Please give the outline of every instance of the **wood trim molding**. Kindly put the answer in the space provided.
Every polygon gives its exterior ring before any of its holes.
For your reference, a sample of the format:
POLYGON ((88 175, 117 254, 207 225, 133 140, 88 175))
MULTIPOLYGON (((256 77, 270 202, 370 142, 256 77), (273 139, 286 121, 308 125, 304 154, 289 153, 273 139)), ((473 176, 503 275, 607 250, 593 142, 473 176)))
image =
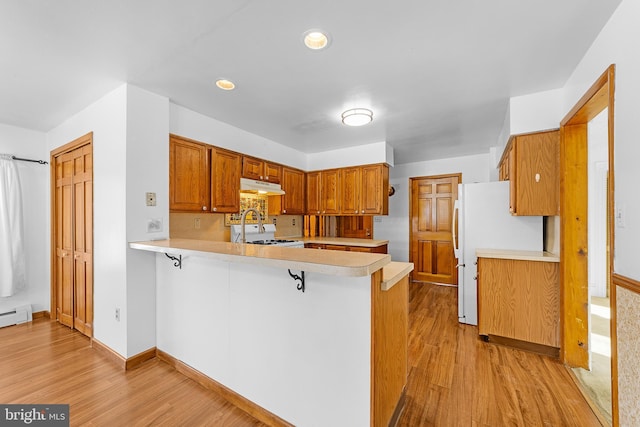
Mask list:
POLYGON ((32 315, 32 320, 34 320, 44 318, 49 319, 51 318, 50 313, 49 311, 40 311, 36 312, 33 312, 32 315))
POLYGON ((214 380, 163 351, 158 349, 155 354, 159 359, 165 362, 182 374, 196 382, 207 389, 215 392, 234 405, 260 421, 270 426, 274 426, 293 427, 293 424, 291 424, 232 390, 214 380))
POLYGON ((635 293, 640 294, 640 281, 631 278, 615 273, 613 273, 612 277, 612 281, 615 286, 619 286, 628 290, 635 293))
POLYGON ((138 367, 143 363, 156 357, 156 353, 157 351, 156 347, 154 347, 149 349, 131 357, 126 359, 125 366, 125 370, 131 370, 138 367))
POLYGON ((121 368, 123 370, 131 370, 139 366, 143 363, 156 357, 157 351, 155 347, 142 352, 129 358, 124 357, 108 346, 93 337, 91 340, 91 347, 121 368))
POLYGON ((126 370, 126 359, 118 353, 106 345, 94 338, 91 338, 91 347, 121 368, 121 369, 126 370))
POLYGON ((613 95, 613 91, 615 78, 615 64, 611 64, 599 77, 561 121, 561 126, 588 122, 607 106, 611 106, 610 99, 613 95), (589 103, 593 104, 581 112, 580 110, 589 103))

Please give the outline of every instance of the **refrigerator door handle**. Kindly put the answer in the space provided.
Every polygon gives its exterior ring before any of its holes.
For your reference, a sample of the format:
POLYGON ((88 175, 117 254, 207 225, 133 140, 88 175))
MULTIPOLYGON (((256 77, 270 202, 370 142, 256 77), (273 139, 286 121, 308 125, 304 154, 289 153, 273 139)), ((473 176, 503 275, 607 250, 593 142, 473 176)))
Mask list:
POLYGON ((457 229, 456 225, 458 216, 460 209, 459 200, 456 199, 454 203, 452 218, 452 235, 454 254, 455 258, 461 259, 460 249, 458 242, 457 229))

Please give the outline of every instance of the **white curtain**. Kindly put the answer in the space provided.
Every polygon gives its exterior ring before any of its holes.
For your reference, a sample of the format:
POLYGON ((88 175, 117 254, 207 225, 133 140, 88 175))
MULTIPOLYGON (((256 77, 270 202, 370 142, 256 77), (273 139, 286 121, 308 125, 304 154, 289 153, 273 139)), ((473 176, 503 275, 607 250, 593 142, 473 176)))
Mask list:
POLYGON ((24 252, 22 200, 20 183, 17 166, 10 156, 0 154, 0 297, 12 296, 25 286, 25 256, 24 252))

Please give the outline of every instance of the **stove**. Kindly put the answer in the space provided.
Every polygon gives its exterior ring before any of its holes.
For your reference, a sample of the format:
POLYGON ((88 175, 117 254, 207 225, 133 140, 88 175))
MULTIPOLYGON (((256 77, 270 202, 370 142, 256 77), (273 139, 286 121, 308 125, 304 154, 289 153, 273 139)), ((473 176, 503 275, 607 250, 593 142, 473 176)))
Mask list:
MULTIPOLYGON (((274 224, 264 224, 264 233, 260 233, 257 224, 245 225, 245 238, 247 244, 253 244, 273 246, 292 247, 304 248, 304 243, 301 241, 282 239, 275 238, 275 234, 276 228, 274 224)), ((241 242, 242 229, 242 225, 231 225, 231 242, 241 242)))

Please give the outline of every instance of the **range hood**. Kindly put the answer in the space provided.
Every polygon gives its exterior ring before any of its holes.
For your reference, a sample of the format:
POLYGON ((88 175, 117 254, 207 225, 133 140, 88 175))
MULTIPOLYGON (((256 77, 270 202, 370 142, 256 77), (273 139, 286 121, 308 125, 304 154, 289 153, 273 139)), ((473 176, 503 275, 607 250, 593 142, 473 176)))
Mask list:
POLYGON ((242 178, 240 180, 240 193, 249 193, 265 195, 284 195, 285 193, 279 184, 272 183, 242 178))

